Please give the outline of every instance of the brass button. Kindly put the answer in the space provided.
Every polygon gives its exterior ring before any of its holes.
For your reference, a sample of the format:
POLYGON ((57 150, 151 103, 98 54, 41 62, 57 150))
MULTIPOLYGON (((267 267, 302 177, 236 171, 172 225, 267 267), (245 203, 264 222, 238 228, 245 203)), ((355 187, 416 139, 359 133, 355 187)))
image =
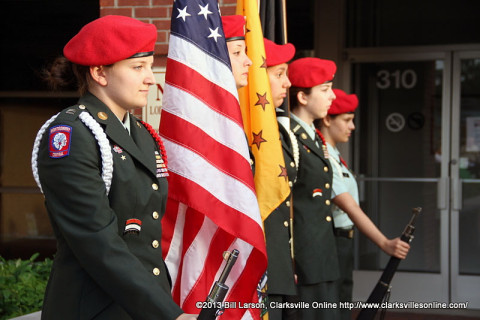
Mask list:
POLYGON ((155 210, 152 214, 153 219, 157 220, 159 217, 159 213, 156 211, 155 210))
POLYGON ((295 163, 293 161, 289 163, 291 164, 290 165, 292 168, 295 167, 295 163))
POLYGON ((152 247, 154 248, 158 248, 159 246, 159 241, 158 240, 154 240, 152 243, 152 247))
POLYGON ((307 139, 307 134, 306 133, 302 133, 301 136, 302 139, 307 139))
POLYGON ((328 183, 326 183, 325 186, 326 189, 329 189, 330 188, 330 184, 328 183))
POLYGON ((104 112, 98 112, 97 116, 102 120, 106 120, 108 119, 108 115, 104 112))
POLYGON ((253 159, 250 159, 250 164, 251 166, 255 164, 254 163, 253 159))
POLYGON ((327 206, 330 205, 330 200, 327 199, 325 202, 327 206))
POLYGON ((287 207, 290 207, 290 201, 286 201, 285 203, 287 207))
POLYGON ((153 271, 152 271, 155 276, 158 276, 160 273, 160 269, 158 268, 154 268, 153 271))
POLYGON ((153 183, 152 185, 152 189, 154 190, 158 190, 158 188, 159 188, 157 184, 153 183))
POLYGON ((324 166, 324 172, 328 172, 329 170, 327 166, 324 166))
POLYGON ((327 216, 326 219, 327 222, 331 222, 332 219, 331 216, 327 216))
POLYGON ((289 225, 288 221, 284 221, 284 226, 286 227, 290 226, 289 225))
POLYGON ((293 185, 293 184, 290 180, 289 182, 289 186, 292 187, 293 185))
POLYGON ((354 236, 354 230, 352 227, 351 231, 350 229, 348 233, 348 238, 352 239, 354 236))
POLYGON ((310 149, 307 148, 306 150, 308 154, 309 153, 311 152, 310 149))

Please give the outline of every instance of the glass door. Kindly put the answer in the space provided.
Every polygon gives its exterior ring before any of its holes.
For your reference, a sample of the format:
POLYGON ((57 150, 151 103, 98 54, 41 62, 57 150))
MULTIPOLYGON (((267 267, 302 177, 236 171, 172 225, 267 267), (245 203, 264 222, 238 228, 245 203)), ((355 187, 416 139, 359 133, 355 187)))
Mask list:
MULTIPOLYGON (((401 235, 410 217, 412 207, 423 207, 422 213, 417 221, 415 235, 409 256, 401 263, 392 283, 391 302, 454 303, 454 308, 480 309, 480 51, 454 50, 432 52, 415 49, 401 48, 388 53, 352 51, 347 74, 352 81, 352 89, 359 97, 360 103, 356 120, 357 127, 353 143, 353 153, 351 157, 359 182, 361 206, 387 237, 392 238, 401 235)), ((354 301, 365 301, 369 295, 390 258, 364 236, 359 234, 355 240, 354 301)))
MULTIPOLYGON (((412 207, 423 207, 422 213, 417 220, 415 235, 409 257, 401 263, 392 283, 391 302, 449 302, 449 203, 448 199, 450 138, 451 119, 450 115, 451 55, 445 52, 431 53, 397 52, 393 53, 378 54, 370 53, 352 55, 350 74, 353 84, 351 91, 359 96, 360 103, 356 119, 356 131, 353 143, 354 147, 352 158, 359 183, 361 206, 387 237, 393 238, 401 235, 412 214, 412 207)), ((374 287, 390 258, 362 234, 356 238, 356 248, 354 283, 354 301, 365 301, 374 287)))
POLYGON ((469 308, 480 308, 480 52, 460 52, 453 55, 453 71, 452 118, 453 122, 452 135, 451 164, 451 176, 452 186, 450 192, 452 201, 451 218, 452 249, 451 256, 451 292, 453 301, 469 301, 469 308))

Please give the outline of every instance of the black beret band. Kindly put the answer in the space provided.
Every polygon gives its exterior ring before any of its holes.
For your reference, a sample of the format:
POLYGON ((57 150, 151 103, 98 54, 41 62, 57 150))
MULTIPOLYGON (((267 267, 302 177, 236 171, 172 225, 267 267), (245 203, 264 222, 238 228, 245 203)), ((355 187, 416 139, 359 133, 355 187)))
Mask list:
POLYGON ((135 54, 128 58, 127 59, 137 58, 141 57, 145 57, 154 55, 154 51, 151 51, 147 52, 140 52, 135 54))
POLYGON ((237 36, 239 37, 234 37, 226 38, 225 40, 226 42, 240 40, 245 40, 245 37, 243 36, 237 36))

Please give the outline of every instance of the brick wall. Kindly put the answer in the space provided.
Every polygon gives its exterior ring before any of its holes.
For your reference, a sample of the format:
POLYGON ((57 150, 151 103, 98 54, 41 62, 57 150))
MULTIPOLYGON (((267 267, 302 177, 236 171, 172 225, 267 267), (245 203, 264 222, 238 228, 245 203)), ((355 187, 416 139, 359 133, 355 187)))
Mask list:
MULTIPOLYGON (((133 17, 142 21, 155 24, 158 30, 158 36, 155 48, 155 66, 166 66, 166 58, 168 51, 168 43, 170 26, 170 22, 172 14, 173 0, 100 0, 100 16, 111 15, 121 15, 133 17)), ((230 15, 235 14, 236 4, 236 0, 218 0, 222 15, 230 15)))
MULTIPOLYGON (((154 66, 158 67, 162 67, 166 66, 166 58, 168 51, 168 43, 171 17, 172 15, 173 0, 99 0, 100 6, 100 16, 111 15, 120 15, 133 17, 142 21, 155 24, 158 30, 158 36, 155 48, 155 59, 154 66)), ((236 0, 218 0, 222 15, 230 15, 235 14, 236 6, 236 0)), ((142 109, 135 109, 133 114, 139 117, 142 116, 142 109)))

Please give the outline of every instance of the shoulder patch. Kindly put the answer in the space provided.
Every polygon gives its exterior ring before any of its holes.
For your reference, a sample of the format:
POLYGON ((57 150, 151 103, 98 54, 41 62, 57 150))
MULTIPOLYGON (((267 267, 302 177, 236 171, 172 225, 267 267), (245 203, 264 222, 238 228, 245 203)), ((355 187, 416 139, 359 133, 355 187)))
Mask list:
POLYGON ((63 125, 57 125, 50 128, 49 133, 49 154, 51 158, 61 158, 69 155, 71 138, 72 128, 71 126, 63 125))

